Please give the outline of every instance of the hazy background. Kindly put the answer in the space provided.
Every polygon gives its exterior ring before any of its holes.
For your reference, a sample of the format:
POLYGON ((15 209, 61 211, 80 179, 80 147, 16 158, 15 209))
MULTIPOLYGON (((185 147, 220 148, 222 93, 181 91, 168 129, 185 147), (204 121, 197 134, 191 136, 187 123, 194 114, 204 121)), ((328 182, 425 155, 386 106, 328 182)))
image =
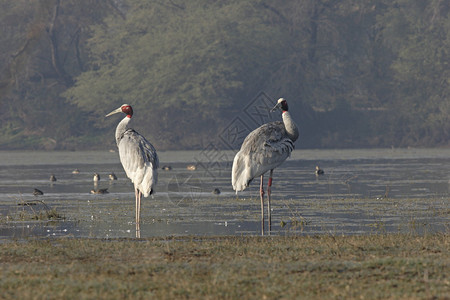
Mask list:
POLYGON ((112 0, 108 1, 82 0, 0 0, 0 150, 15 149, 45 149, 50 150, 105 149, 114 147, 114 129, 120 117, 103 118, 105 114, 125 103, 132 104, 135 111, 134 128, 147 137, 158 149, 201 149, 218 139, 218 134, 235 122, 235 117, 242 114, 242 110, 262 93, 274 101, 280 97, 286 98, 301 132, 298 148, 409 147, 450 146, 450 23, 448 2, 444 0, 358 0, 184 1, 112 0))

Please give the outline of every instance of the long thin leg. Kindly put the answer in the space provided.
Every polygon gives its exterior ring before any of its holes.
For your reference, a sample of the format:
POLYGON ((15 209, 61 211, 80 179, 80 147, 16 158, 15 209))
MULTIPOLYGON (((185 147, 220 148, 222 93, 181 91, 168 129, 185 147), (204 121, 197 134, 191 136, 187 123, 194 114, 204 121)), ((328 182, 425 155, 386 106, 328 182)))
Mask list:
POLYGON ((137 210, 137 223, 140 223, 140 219, 141 203, 141 198, 142 194, 138 189, 138 195, 137 210))
POLYGON ((140 220, 139 219, 140 200, 139 197, 139 191, 136 187, 135 192, 135 213, 136 223, 139 223, 140 220))
POLYGON ((140 238, 140 201, 141 195, 140 191, 136 188, 135 189, 135 207, 136 225, 136 238, 140 238))
POLYGON ((262 235, 264 235, 264 189, 263 185, 264 177, 265 176, 261 175, 260 182, 260 190, 261 208, 261 225, 262 235))
POLYGON ((141 237, 140 234, 140 223, 136 223, 136 238, 140 238, 141 237))
POLYGON ((271 190, 272 182, 273 168, 270 172, 268 183, 267 193, 268 199, 268 227, 269 233, 270 235, 271 227, 271 190))
POLYGON ((138 222, 137 210, 138 204, 138 192, 136 188, 135 189, 135 220, 137 224, 138 222))

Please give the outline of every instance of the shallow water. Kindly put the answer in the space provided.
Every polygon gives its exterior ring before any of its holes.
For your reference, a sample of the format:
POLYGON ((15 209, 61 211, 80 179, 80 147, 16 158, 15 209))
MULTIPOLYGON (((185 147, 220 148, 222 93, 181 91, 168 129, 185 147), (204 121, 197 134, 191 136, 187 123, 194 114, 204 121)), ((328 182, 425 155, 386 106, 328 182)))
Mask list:
MULTIPOLYGON (((450 198, 450 149, 379 149, 375 150, 295 150, 291 158, 275 170, 272 192, 272 234, 281 235, 316 234, 366 234, 382 232, 445 232, 449 230, 450 198), (316 164, 325 170, 325 175, 316 178, 314 171, 316 164)), ((41 237, 59 236, 108 238, 109 237, 135 237, 134 206, 134 189, 119 163, 118 154, 114 152, 0 152, 0 239, 19 239, 32 236, 41 237), (54 209, 65 218, 61 220, 32 220, 30 217, 54 209), (110 193, 103 195, 89 194, 92 188, 107 188, 110 193), (95 187, 92 178, 96 171, 101 177, 99 184, 95 187), (118 176, 118 181, 110 181, 107 175, 112 171, 118 176), (44 196, 33 196, 34 187, 43 190, 44 196), (55 174, 57 181, 52 184, 49 180, 50 174, 55 174), (72 174, 73 169, 79 169, 80 174, 72 174), (28 206, 18 205, 24 202, 34 204, 28 206)), ((255 235, 261 232, 260 216, 259 179, 255 179, 249 189, 236 196, 231 187, 230 178, 233 151, 206 150, 202 151, 185 151, 159 152, 161 165, 171 165, 172 171, 159 170, 159 180, 154 197, 143 198, 140 232, 142 237, 177 235, 255 235), (196 171, 189 171, 186 167, 191 164, 197 165, 196 171), (220 196, 211 193, 216 187, 221 191, 220 196)))

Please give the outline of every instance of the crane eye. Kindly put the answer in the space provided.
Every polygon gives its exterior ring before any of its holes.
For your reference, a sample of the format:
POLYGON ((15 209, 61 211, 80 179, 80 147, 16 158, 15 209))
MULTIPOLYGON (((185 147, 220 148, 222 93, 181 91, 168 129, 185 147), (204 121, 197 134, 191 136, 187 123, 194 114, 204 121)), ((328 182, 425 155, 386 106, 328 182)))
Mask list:
POLYGON ((127 105, 128 106, 123 107, 122 111, 128 115, 132 116, 133 114, 133 110, 131 106, 127 105))

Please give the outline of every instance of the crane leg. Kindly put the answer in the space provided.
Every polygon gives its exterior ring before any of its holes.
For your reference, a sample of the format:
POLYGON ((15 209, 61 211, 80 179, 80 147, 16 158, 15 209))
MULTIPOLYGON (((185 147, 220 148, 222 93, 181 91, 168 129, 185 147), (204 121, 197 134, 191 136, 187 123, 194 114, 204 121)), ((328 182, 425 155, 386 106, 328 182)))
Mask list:
POLYGON ((135 187, 135 218, 136 224, 138 223, 137 220, 138 222, 137 217, 137 197, 138 197, 137 193, 137 189, 135 187))
POLYGON ((136 222, 137 224, 140 223, 140 208, 141 192, 137 189, 135 189, 135 196, 136 204, 136 208, 135 213, 136 211, 136 222))
POLYGON ((270 172, 268 183, 267 191, 268 201, 268 227, 269 233, 270 235, 271 227, 271 190, 272 182, 273 168, 270 172))
POLYGON ((262 235, 264 235, 264 193, 263 180, 264 176, 262 175, 261 174, 260 185, 260 190, 261 208, 261 225, 262 235))
POLYGON ((140 234, 140 224, 138 223, 136 223, 136 238, 140 238, 141 237, 140 234))
POLYGON ((137 189, 135 189, 136 210, 136 238, 140 238, 140 202, 142 193, 137 189))
POLYGON ((139 190, 138 193, 138 216, 137 214, 138 218, 138 223, 140 223, 140 219, 141 205, 141 198, 142 194, 139 190))

